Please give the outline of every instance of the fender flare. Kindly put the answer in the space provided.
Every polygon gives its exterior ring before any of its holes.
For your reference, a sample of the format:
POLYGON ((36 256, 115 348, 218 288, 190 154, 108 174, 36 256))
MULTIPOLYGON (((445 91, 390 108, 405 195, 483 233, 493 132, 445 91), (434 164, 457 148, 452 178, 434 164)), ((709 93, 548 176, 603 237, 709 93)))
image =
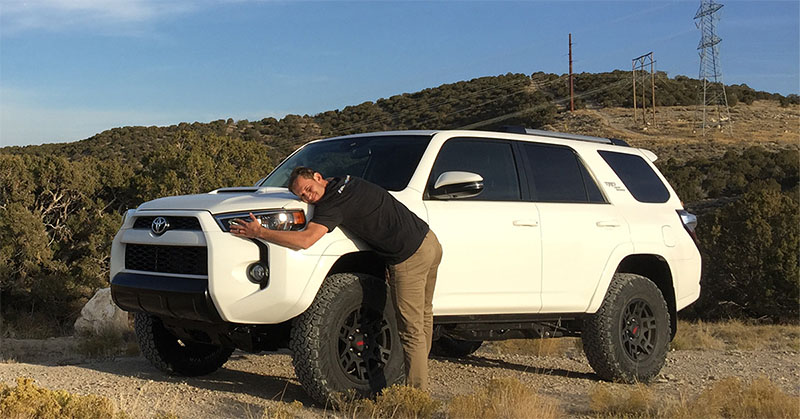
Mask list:
POLYGON ((585 311, 587 313, 595 313, 600 307, 605 297, 607 291, 620 263, 627 257, 634 253, 633 243, 627 242, 617 246, 612 252, 607 262, 599 281, 596 286, 589 303, 585 311))
POLYGON ((353 253, 372 250, 368 245, 362 241, 342 233, 342 236, 329 243, 317 260, 316 264, 299 297, 290 310, 291 317, 295 317, 305 312, 312 303, 324 281, 331 269, 341 257, 353 253))

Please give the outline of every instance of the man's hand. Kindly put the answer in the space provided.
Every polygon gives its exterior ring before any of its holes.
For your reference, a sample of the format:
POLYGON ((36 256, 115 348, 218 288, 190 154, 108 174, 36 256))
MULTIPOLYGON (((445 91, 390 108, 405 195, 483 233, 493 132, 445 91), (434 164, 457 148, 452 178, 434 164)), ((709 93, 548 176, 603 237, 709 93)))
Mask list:
POLYGON ((237 219, 230 223, 229 231, 235 236, 245 238, 255 238, 263 240, 295 250, 306 249, 315 243, 328 232, 327 228, 323 225, 311 222, 302 231, 277 231, 264 228, 256 217, 250 212, 250 220, 237 219))
POLYGON ((260 238, 260 233, 263 228, 259 220, 251 213, 249 213, 250 219, 251 220, 237 219, 230 223, 230 232, 234 235, 239 237, 254 238, 260 238))

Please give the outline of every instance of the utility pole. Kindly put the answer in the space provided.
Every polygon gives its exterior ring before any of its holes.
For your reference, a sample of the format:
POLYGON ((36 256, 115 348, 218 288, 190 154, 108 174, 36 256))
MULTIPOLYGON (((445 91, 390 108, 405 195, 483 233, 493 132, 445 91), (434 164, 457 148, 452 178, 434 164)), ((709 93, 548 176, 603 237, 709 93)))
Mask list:
POLYGON ((701 32, 701 39, 698 47, 700 58, 700 72, 699 77, 703 83, 702 98, 702 128, 704 137, 708 124, 706 115, 708 108, 716 108, 718 127, 722 128, 723 121, 727 121, 731 135, 733 134, 727 98, 723 81, 719 55, 719 44, 722 40, 716 35, 715 22, 720 19, 714 14, 724 6, 711 0, 702 0, 695 17, 697 27, 701 32))
POLYGON ((574 92, 573 71, 572 48, 571 32, 569 35, 569 73, 570 95, 570 111, 574 113, 574 92))
POLYGON ((642 86, 641 98, 643 111, 642 118, 642 124, 647 125, 647 113, 645 96, 646 92, 645 84, 647 79, 646 66, 650 65, 651 106, 652 104, 652 125, 655 126, 656 122, 656 103, 654 79, 654 59, 653 52, 648 53, 632 59, 633 98, 634 118, 635 123, 637 120, 637 93, 636 88, 637 78, 642 86))

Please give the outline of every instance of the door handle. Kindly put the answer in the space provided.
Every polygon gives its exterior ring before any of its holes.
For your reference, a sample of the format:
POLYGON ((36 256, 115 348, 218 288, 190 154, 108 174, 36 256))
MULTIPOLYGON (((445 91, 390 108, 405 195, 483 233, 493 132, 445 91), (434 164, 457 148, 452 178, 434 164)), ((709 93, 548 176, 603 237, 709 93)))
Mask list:
POLYGON ((538 220, 535 220, 523 219, 521 220, 515 220, 511 223, 515 226, 522 226, 537 227, 538 225, 538 220))
POLYGON ((604 221, 599 221, 595 224, 599 227, 620 227, 621 223, 617 220, 608 220, 604 221))

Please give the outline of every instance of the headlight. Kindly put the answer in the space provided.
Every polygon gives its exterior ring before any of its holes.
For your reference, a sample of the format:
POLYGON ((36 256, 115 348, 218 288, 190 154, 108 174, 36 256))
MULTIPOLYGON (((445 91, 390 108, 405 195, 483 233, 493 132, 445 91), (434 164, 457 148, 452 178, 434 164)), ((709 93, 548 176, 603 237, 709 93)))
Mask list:
MULTIPOLYGON (((264 211, 252 211, 253 215, 258 219, 263 227, 273 230, 289 231, 300 230, 305 226, 306 222, 303 210, 266 210, 264 211)), ((240 219, 250 221, 250 212, 240 212, 238 213, 232 213, 216 215, 215 218, 223 231, 228 232, 230 228, 230 222, 236 219, 240 219)))
POLYGON ((122 221, 121 226, 125 227, 124 226, 128 218, 131 218, 133 213, 137 210, 133 209, 129 209, 123 213, 122 216, 122 221))

